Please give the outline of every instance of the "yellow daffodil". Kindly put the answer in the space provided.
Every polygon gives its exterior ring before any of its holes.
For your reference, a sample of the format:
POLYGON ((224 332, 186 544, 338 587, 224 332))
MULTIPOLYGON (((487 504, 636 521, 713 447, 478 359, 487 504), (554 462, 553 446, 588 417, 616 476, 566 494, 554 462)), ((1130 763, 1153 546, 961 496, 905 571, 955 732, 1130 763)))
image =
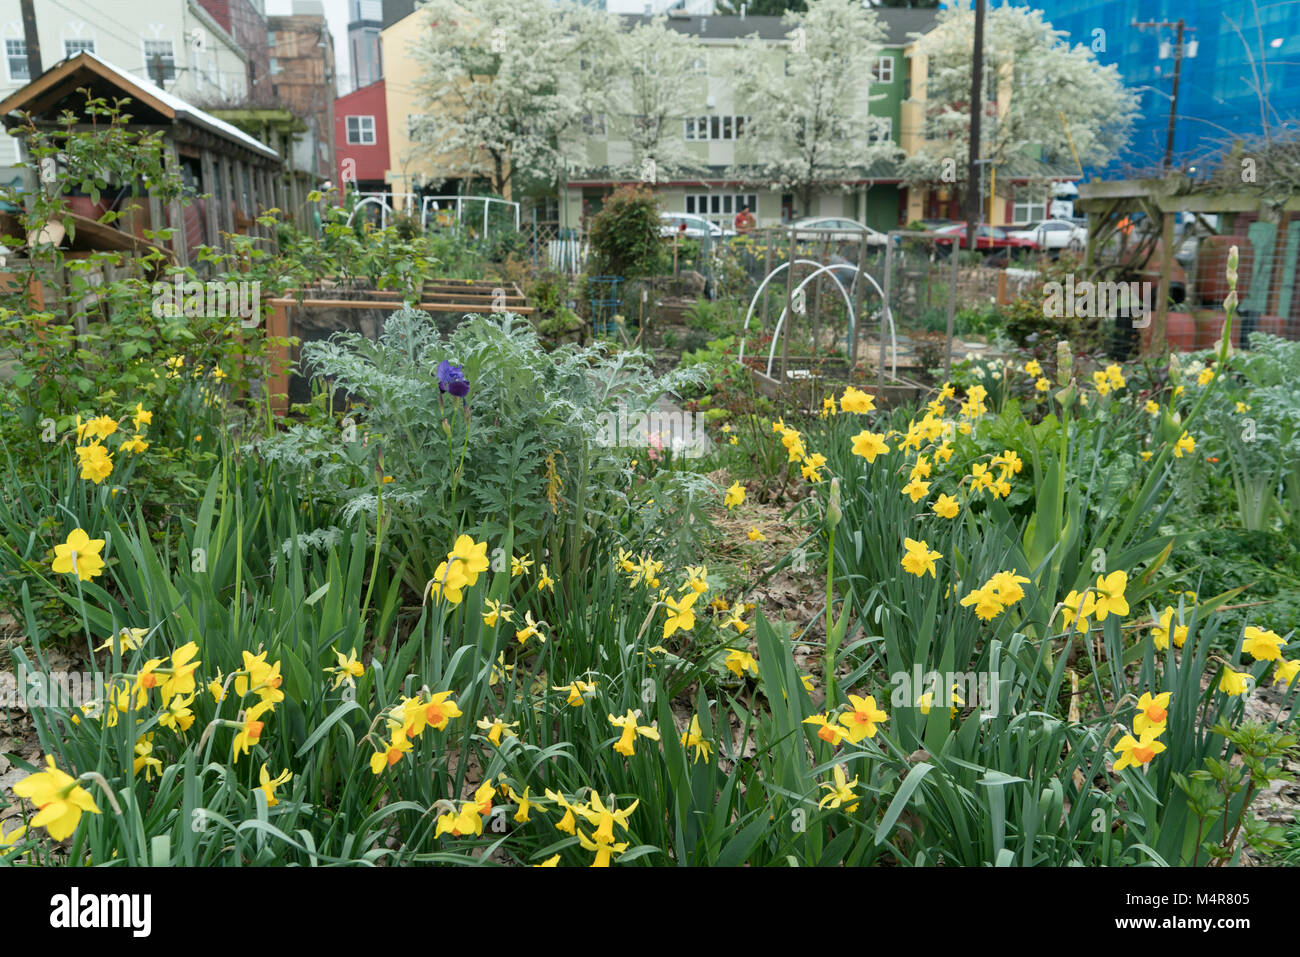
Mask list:
POLYGON ((666 639, 678 630, 689 631, 693 629, 695 622, 693 607, 699 593, 693 592, 679 600, 669 597, 664 600, 668 610, 668 615, 664 625, 663 638, 666 639))
POLYGON ((1246 693, 1250 690, 1251 677, 1248 673, 1235 671, 1225 666, 1218 685, 1218 690, 1230 696, 1238 696, 1246 693))
POLYGON ((273 779, 269 774, 267 766, 264 762, 259 772, 259 788, 265 796, 268 808, 277 806, 279 802, 275 795, 275 789, 291 780, 293 776, 289 769, 285 769, 273 779))
POLYGON ((738 677, 743 677, 747 672, 754 677, 758 677, 757 660, 746 650, 728 649, 728 655, 723 664, 738 677))
POLYGON ((499 748, 503 737, 517 737, 517 733, 513 729, 518 727, 519 722, 506 723, 498 717, 490 720, 485 717, 476 722, 476 727, 480 730, 485 732, 492 745, 499 748))
POLYGON ((1098 622, 1104 621, 1111 613, 1124 618, 1129 612, 1129 606, 1125 596, 1128 575, 1122 569, 1106 575, 1098 576, 1095 588, 1095 617, 1098 622))
POLYGON ((1282 655, 1281 649, 1286 643, 1285 639, 1270 630, 1263 630, 1254 626, 1247 626, 1244 631, 1244 638, 1242 646, 1243 652, 1252 656, 1255 660, 1274 661, 1281 659, 1282 655))
POLYGON ((818 804, 819 810, 827 807, 835 809, 847 804, 846 810, 851 813, 856 811, 858 807, 858 800, 854 790, 858 785, 859 780, 856 776, 849 782, 844 766, 837 764, 833 770, 833 783, 822 783, 818 787, 829 790, 828 794, 822 797, 818 804))
POLYGON ((106 543, 104 539, 91 539, 83 529, 77 527, 68 536, 64 543, 55 545, 55 557, 50 568, 56 573, 75 573, 80 581, 87 581, 102 573, 105 562, 99 553, 106 543))
POLYGON ((847 386, 839 402, 841 412, 863 414, 873 411, 875 407, 873 396, 852 386, 847 386))
POLYGON ((76 779, 57 768, 53 756, 46 756, 46 771, 36 772, 14 784, 12 790, 16 796, 28 799, 40 812, 28 822, 30 827, 44 827, 54 840, 64 840, 75 831, 83 812, 100 814, 91 794, 77 784, 76 779))
POLYGON ((531 637, 537 637, 543 644, 547 639, 546 635, 540 630, 540 625, 545 623, 534 621, 530 611, 526 611, 524 626, 516 631, 516 638, 519 643, 523 644, 531 637))
POLYGON ((1155 739, 1166 730, 1164 725, 1146 727, 1137 740, 1131 735, 1126 734, 1119 741, 1113 751, 1121 756, 1113 764, 1113 771, 1118 772, 1129 766, 1146 765, 1159 753, 1167 749, 1164 744, 1155 739))
POLYGON ((1295 682, 1300 673, 1300 661, 1283 659, 1276 665, 1273 676, 1273 682, 1274 686, 1288 687, 1295 682))
POLYGON ((743 503, 745 499, 746 489, 736 480, 727 490, 724 500, 724 505, 729 509, 736 507, 743 503))
MULTIPOLYGON (((1166 606, 1160 617, 1158 624, 1154 625, 1151 630, 1154 645, 1157 650, 1164 650, 1168 648, 1171 635, 1171 627, 1175 610, 1170 606, 1166 606)), ((1179 625, 1172 628, 1172 637, 1176 647, 1182 648, 1187 638, 1188 626, 1179 625)))
POLYGON ((1138 702, 1138 712, 1134 719, 1133 726, 1134 733, 1141 735, 1147 728, 1164 726, 1168 716, 1167 708, 1172 695, 1172 692, 1163 692, 1154 696, 1144 691, 1138 702))
POLYGON ((925 541, 917 541, 910 538, 905 538, 905 553, 899 564, 910 573, 920 578, 928 571, 932 578, 936 578, 935 561, 942 558, 941 553, 931 550, 925 541))
POLYGON ((873 463, 879 455, 889 452, 890 448, 886 443, 882 434, 865 430, 852 437, 852 453, 866 459, 869 463, 873 463))
POLYGON ((839 716, 838 720, 847 730, 849 740, 855 744, 867 737, 874 737, 877 731, 876 724, 887 720, 887 714, 877 707, 873 696, 860 697, 856 695, 849 694, 850 709, 839 716))
POLYGON ((703 737, 698 715, 693 715, 688 728, 681 736, 680 741, 683 748, 691 748, 696 749, 691 763, 697 763, 702 757, 707 763, 710 759, 711 744, 703 737))
POLYGON ((350 687, 355 687, 355 679, 362 677, 365 672, 365 666, 357 658, 356 649, 351 650, 346 656, 335 648, 331 648, 335 655, 338 662, 337 666, 323 669, 326 673, 335 675, 332 690, 336 690, 345 683, 350 687))
POLYGON ((611 713, 608 717, 609 722, 622 730, 622 734, 613 746, 614 750, 627 757, 633 756, 635 740, 638 735, 657 741, 661 740, 659 733, 655 725, 638 725, 640 712, 628 709, 625 716, 617 717, 611 713))

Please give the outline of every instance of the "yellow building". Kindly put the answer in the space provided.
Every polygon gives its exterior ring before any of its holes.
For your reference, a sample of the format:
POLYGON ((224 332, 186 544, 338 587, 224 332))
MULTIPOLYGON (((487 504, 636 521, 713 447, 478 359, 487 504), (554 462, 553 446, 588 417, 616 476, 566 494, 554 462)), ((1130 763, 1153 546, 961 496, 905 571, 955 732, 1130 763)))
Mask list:
MULTIPOLYGON (((486 168, 484 162, 471 163, 464 153, 439 152, 428 143, 417 141, 418 131, 428 111, 421 94, 422 64, 413 51, 424 31, 435 28, 430 14, 419 9, 381 30, 380 39, 385 85, 389 159, 386 182, 393 195, 394 209, 406 209, 422 188, 432 186, 441 194, 455 194, 468 173, 486 168)), ((416 207, 410 210, 417 215, 420 210, 416 207)))

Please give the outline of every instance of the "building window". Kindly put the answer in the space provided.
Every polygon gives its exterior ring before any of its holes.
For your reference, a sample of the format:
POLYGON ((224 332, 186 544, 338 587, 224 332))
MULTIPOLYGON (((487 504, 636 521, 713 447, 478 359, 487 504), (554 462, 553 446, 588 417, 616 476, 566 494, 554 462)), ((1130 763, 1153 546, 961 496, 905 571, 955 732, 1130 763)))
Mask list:
POLYGON ((584 134, 591 136, 604 136, 606 133, 606 116, 603 112, 594 114, 584 114, 582 118, 582 127, 584 134))
POLYGON ((1016 223, 1035 223, 1047 218, 1047 203, 1045 198, 1028 196, 1017 196, 1013 205, 1012 220, 1016 223))
POLYGON ((722 225, 730 226, 733 218, 743 205, 751 212, 755 212, 757 207, 757 193, 704 193, 702 194, 687 194, 685 198, 686 213, 703 216, 722 225))
POLYGON ((71 58, 82 52, 95 53, 95 44, 93 39, 87 38, 64 39, 64 46, 65 58, 71 58))
POLYGON ((892 117, 885 117, 873 116, 868 118, 867 127, 867 141, 869 145, 887 143, 892 141, 892 117))
POLYGON ((872 82, 892 83, 894 78, 894 58, 891 56, 881 56, 876 58, 872 68, 872 82))
POLYGON ((267 45, 273 48, 276 44, 276 31, 269 31, 267 35, 267 45))
POLYGON ((376 141, 375 122, 375 116, 346 116, 347 143, 351 145, 374 145, 376 141))
POLYGON ((684 138, 689 141, 726 140, 734 140, 741 136, 748 117, 737 115, 689 117, 684 120, 684 138))
POLYGON ((17 81, 26 81, 30 79, 25 40, 15 39, 6 39, 5 43, 8 74, 10 80, 17 81))
POLYGON ((690 75, 701 76, 709 76, 709 61, 707 52, 696 56, 692 60, 688 71, 690 75))
POLYGON ((171 40, 153 40, 147 39, 142 42, 145 61, 145 67, 148 77, 156 83, 159 78, 159 64, 161 64, 161 76, 164 81, 171 81, 175 79, 176 73, 176 68, 173 44, 171 40))

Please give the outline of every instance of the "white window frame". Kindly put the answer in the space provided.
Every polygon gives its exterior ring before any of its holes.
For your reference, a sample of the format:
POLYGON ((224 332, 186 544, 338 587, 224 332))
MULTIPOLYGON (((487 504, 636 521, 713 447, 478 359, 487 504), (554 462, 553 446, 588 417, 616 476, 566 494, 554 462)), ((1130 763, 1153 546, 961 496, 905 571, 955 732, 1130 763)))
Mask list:
POLYGON ((871 70, 871 76, 872 82, 887 83, 892 83, 894 79, 895 58, 891 55, 881 55, 876 58, 871 70))
POLYGON ((171 52, 165 55, 159 50, 157 55, 162 56, 164 69, 163 82, 174 82, 177 76, 176 46, 174 40, 170 38, 146 37, 141 39, 141 49, 144 65, 144 73, 150 82, 156 82, 156 75, 153 71, 153 58, 154 54, 149 51, 149 44, 167 44, 171 52))
POLYGON ((377 141, 377 132, 374 114, 366 115, 345 115, 345 137, 348 145, 355 145, 374 146, 377 141), (353 120, 357 121, 356 130, 354 137, 353 120), (369 138, 365 138, 368 132, 369 138))
POLYGON ((694 57, 688 67, 688 75, 695 76, 709 76, 710 64, 708 51, 703 51, 694 57))
POLYGON ((596 113, 588 113, 583 115, 581 121, 582 128, 584 135, 591 136, 606 136, 606 124, 607 118, 605 112, 598 112, 596 113))
POLYGON ((874 145, 893 141, 892 117, 886 116, 869 116, 867 122, 867 145, 874 145))
POLYGON ((64 58, 69 59, 75 56, 81 52, 86 52, 95 53, 95 41, 93 37, 87 38, 75 37, 63 39, 64 58), (72 49, 73 45, 76 45, 76 50, 72 49))
POLYGON ((1017 196, 1013 201, 1012 218, 1012 223, 1036 223, 1048 219, 1047 212, 1050 200, 1041 196, 1036 198, 1028 196, 1024 197, 1017 196))
POLYGON ((758 193, 706 192, 708 193, 687 193, 684 199, 686 213, 701 217, 721 226, 730 227, 741 205, 746 205, 752 214, 757 212, 758 193))
POLYGON ((735 141, 743 136, 744 127, 750 122, 751 116, 740 114, 715 114, 709 115, 686 117, 683 122, 684 140, 692 142, 723 141, 735 141))
POLYGON ((6 76, 11 83, 25 83, 30 81, 30 76, 16 76, 12 69, 13 59, 21 59, 24 68, 28 73, 26 44, 24 38, 18 38, 6 37, 5 45, 6 76), (11 52, 9 48, 10 43, 19 45, 22 53, 11 52))

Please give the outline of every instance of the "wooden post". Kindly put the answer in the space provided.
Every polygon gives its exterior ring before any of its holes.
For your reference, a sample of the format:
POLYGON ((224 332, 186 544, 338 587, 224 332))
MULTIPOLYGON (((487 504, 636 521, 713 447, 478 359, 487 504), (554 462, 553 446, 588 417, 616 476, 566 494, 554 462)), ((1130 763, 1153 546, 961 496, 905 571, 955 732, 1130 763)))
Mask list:
MULTIPOLYGON (((181 267, 189 265, 189 255, 184 216, 184 210, 179 197, 168 203, 168 221, 173 230, 171 246, 181 267)), ((169 171, 179 176, 180 163, 173 135, 169 135, 165 138, 164 159, 169 171)))
MULTIPOLYGON (((289 370, 290 358, 287 345, 276 345, 271 348, 270 366, 268 370, 267 387, 269 392, 271 408, 276 415, 283 415, 287 413, 288 405, 289 370)), ((282 300, 274 300, 268 305, 266 333, 268 337, 282 339, 288 338, 290 328, 288 311, 292 304, 282 300)))
MULTIPOLYGON (((230 158, 224 155, 220 157, 218 174, 222 185, 222 199, 219 220, 223 231, 227 233, 235 233, 235 223, 234 212, 236 204, 230 158)), ((228 239, 226 245, 228 250, 230 246, 228 239)))
POLYGON ((202 148, 200 155, 200 164, 204 190, 208 195, 204 225, 206 245, 217 247, 220 241, 219 210, 219 201, 220 189, 217 182, 216 168, 210 149, 202 148))
POLYGON ((1151 333, 1151 351, 1158 355, 1166 351, 1166 326, 1168 311, 1169 290, 1174 250, 1174 237, 1175 213, 1161 209, 1162 241, 1160 275, 1157 294, 1157 309, 1151 333))
MULTIPOLYGON (((765 251, 763 279, 771 274, 773 268, 774 246, 778 235, 776 230, 770 230, 764 240, 765 251)), ((765 289, 763 294, 761 318, 761 327, 763 331, 767 331, 769 315, 767 290, 765 289)))
MULTIPOLYGON (((853 310, 855 318, 855 326, 850 337, 849 352, 849 362, 850 370, 856 364, 858 349, 858 341, 859 331, 857 327, 861 322, 866 283, 865 278, 865 268, 867 260, 868 234, 864 232, 859 239, 858 272, 854 280, 853 310)), ((864 207, 866 199, 864 193, 864 207)))
POLYGON ((795 283, 796 232, 792 223, 789 235, 785 313, 783 332, 780 376, 781 388, 785 388, 788 382, 787 373, 788 361, 789 327, 792 321, 793 292, 795 283))

